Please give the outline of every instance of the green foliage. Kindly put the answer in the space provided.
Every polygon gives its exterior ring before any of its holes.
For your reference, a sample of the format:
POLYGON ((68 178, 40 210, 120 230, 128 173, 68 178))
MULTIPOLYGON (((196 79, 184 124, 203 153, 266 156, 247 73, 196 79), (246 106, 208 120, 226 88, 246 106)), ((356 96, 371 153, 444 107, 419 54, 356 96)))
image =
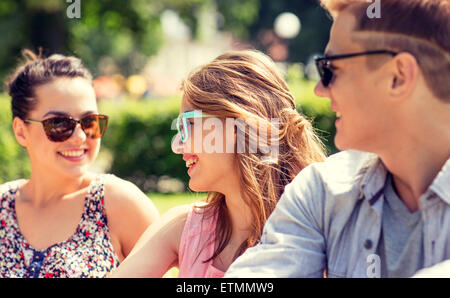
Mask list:
POLYGON ((12 126, 12 118, 10 102, 5 96, 0 96, 0 184, 7 181, 24 177, 28 177, 31 172, 31 168, 26 150, 18 144, 13 133, 12 126))
POLYGON ((276 17, 280 12, 291 11, 301 18, 302 28, 299 36, 289 41, 289 61, 299 61, 306 62, 313 53, 322 52, 328 37, 330 21, 316 0, 305 1, 271 0, 131 0, 127 1, 107 0, 81 0, 81 18, 68 19, 66 11, 70 4, 63 0, 0 0, 0 43, 2 47, 0 54, 0 78, 1 82, 13 70, 21 56, 20 51, 26 47, 36 51, 38 47, 42 47, 46 55, 57 52, 68 55, 77 55, 95 75, 103 74, 102 67, 114 65, 117 71, 126 76, 140 72, 148 57, 156 54, 163 41, 163 36, 159 16, 166 9, 171 9, 177 12, 200 40, 199 28, 199 12, 206 7, 215 7, 219 16, 218 29, 230 32, 239 38, 248 41, 259 49, 267 52, 265 46, 261 45, 260 36, 261 30, 271 30, 276 17))
POLYGON ((0 54, 0 80, 4 80, 5 76, 12 72, 21 57, 21 49, 28 48, 37 51, 38 47, 42 47, 46 55, 58 52, 64 54, 75 55, 80 58, 94 74, 100 73, 99 64, 108 56, 124 75, 136 73, 144 66, 148 56, 154 55, 162 42, 162 34, 159 15, 166 4, 162 1, 148 0, 114 1, 116 0, 81 1, 81 18, 71 19, 67 17, 67 9, 71 3, 61 0, 47 0, 43 1, 27 0, 0 0, 0 43, 2 47, 0 54))
POLYGON ((248 27, 249 26, 255 23, 258 19, 260 7, 260 0, 216 0, 218 7, 218 9, 224 18, 224 23, 223 25, 224 29, 231 32, 236 36, 243 39, 247 39, 251 37, 248 27))
POLYGON ((162 33, 159 18, 160 9, 151 1, 140 0, 128 1, 82 1, 81 19, 67 19, 68 37, 67 48, 81 58, 94 73, 98 73, 98 64, 104 57, 110 57, 121 70, 123 74, 128 75, 139 72, 146 61, 147 57, 156 53, 162 41, 162 33))
POLYGON ((321 138, 327 149, 327 154, 332 154, 338 152, 338 150, 334 144, 334 136, 336 132, 334 124, 336 117, 334 112, 330 108, 330 99, 318 98, 314 93, 315 82, 302 79, 293 82, 289 82, 289 86, 296 99, 297 110, 305 115, 312 122, 316 132, 321 138))
POLYGON ((176 130, 171 129, 173 120, 177 117, 179 112, 180 98, 170 98, 138 102, 130 100, 121 103, 104 101, 99 108, 101 112, 109 115, 110 119, 107 131, 102 140, 102 146, 109 150, 114 158, 110 171, 115 174, 128 180, 132 181, 146 191, 154 190, 159 177, 164 176, 186 180, 186 174, 184 161, 172 152, 171 147, 172 138, 176 135, 176 130))

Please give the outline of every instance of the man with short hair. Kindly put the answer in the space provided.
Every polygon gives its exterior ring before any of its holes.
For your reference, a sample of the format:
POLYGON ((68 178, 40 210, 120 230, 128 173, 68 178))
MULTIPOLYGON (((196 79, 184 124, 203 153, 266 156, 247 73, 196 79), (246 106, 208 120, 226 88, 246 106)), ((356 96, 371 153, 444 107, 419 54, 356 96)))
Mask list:
POLYGON ((226 277, 384 277, 409 277, 421 269, 438 264, 450 258, 450 0, 380 0, 378 19, 368 12, 375 7, 366 0, 323 0, 322 4, 333 16, 334 21, 324 57, 317 58, 316 62, 321 78, 315 89, 317 96, 331 98, 331 107, 337 114, 335 144, 343 151, 330 157, 324 162, 314 164, 304 169, 287 187, 275 210, 266 224, 259 244, 247 250, 228 270, 226 277))

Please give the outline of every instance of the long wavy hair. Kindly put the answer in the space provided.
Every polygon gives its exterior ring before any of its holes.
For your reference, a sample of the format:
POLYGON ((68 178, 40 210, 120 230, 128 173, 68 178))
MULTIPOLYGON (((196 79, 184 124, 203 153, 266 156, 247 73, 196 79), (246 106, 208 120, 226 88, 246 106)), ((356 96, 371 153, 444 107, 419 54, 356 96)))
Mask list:
MULTIPOLYGON (((302 169, 312 163, 323 161, 326 157, 324 146, 315 133, 310 122, 296 110, 294 97, 271 59, 262 53, 254 50, 228 52, 218 57, 211 62, 195 70, 182 82, 183 99, 195 109, 220 118, 243 119, 251 127, 239 132, 244 135, 247 148, 253 136, 250 131, 257 131, 257 126, 263 124, 270 129, 274 129, 270 122, 271 119, 278 119, 278 127, 277 140, 270 140, 278 142, 278 158, 271 162, 265 162, 263 158, 264 153, 259 150, 252 154, 250 149, 242 153, 235 153, 240 177, 240 187, 244 203, 249 206, 252 214, 252 231, 247 240, 242 243, 234 258, 242 254, 247 248, 255 245, 259 242, 265 222, 274 209, 286 186, 302 169)), ((227 245, 231 236, 232 227, 223 193, 209 192, 206 199, 205 214, 217 215, 216 239, 210 239, 217 243, 214 253, 208 261, 217 257, 227 245)))

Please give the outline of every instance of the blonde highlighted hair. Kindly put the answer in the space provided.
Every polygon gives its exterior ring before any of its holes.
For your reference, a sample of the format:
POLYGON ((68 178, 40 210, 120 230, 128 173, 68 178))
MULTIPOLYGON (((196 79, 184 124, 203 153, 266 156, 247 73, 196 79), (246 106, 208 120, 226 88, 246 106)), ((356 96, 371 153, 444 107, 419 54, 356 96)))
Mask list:
POLYGON ((381 18, 368 18, 367 9, 372 3, 362 0, 321 0, 321 3, 335 19, 341 12, 348 9, 356 18, 356 26, 352 38, 369 50, 385 49, 400 52, 409 52, 415 57, 423 73, 427 85, 436 97, 446 102, 450 102, 450 86, 447 81, 450 76, 450 0, 380 0, 381 18))
MULTIPOLYGON (((323 161, 326 156, 324 146, 316 135, 310 122, 296 110, 294 97, 271 59, 267 56, 257 51, 234 51, 223 54, 212 61, 196 70, 183 82, 184 100, 195 109, 222 118, 242 119, 250 125, 260 125, 274 119, 278 119, 278 130, 276 134, 278 145, 278 159, 272 163, 263 162, 263 152, 250 153, 248 149, 243 153, 235 153, 240 177, 240 185, 245 204, 249 206, 252 213, 253 230, 251 234, 237 252, 235 257, 239 256, 247 247, 254 246, 260 239, 265 222, 274 209, 286 185, 305 167, 314 162, 323 161)), ((231 236, 231 223, 225 203, 224 195, 219 193, 208 193, 206 211, 211 211, 211 215, 218 213, 218 219, 215 240, 218 244, 215 251, 210 260, 218 256, 228 243, 231 236)), ((248 144, 252 136, 249 129, 242 132, 248 144)), ((275 128, 269 123, 267 127, 275 128)))

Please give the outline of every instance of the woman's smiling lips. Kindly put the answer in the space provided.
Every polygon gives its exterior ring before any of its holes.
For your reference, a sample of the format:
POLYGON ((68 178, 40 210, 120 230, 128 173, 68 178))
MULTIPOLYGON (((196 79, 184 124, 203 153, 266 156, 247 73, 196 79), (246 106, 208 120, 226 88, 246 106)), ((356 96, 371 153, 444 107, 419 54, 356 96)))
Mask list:
POLYGON ((67 160, 75 162, 80 161, 84 158, 87 152, 87 149, 67 149, 65 150, 59 151, 58 154, 67 160))
POLYGON ((191 174, 199 159, 197 155, 191 155, 185 154, 184 156, 183 154, 183 159, 186 163, 186 167, 188 167, 189 168, 188 173, 189 176, 191 176, 191 174))

